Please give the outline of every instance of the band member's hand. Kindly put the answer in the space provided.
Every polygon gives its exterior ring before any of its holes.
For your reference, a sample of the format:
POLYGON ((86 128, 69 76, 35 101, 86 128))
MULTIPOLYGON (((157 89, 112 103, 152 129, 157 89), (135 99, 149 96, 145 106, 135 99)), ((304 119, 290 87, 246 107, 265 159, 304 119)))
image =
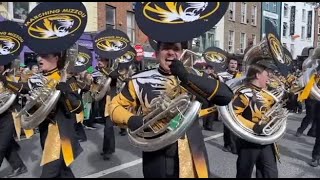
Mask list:
POLYGON ((187 82, 188 80, 188 74, 189 74, 188 72, 181 61, 177 60, 174 60, 169 67, 171 72, 171 74, 176 76, 183 82, 187 82))
POLYGON ((267 125, 265 124, 258 125, 260 124, 256 123, 253 128, 253 131, 258 134, 261 134, 263 130, 263 128, 267 125))
POLYGON ((71 90, 70 89, 69 83, 68 85, 66 82, 60 82, 56 87, 56 89, 61 91, 64 92, 71 90))
POLYGON ((109 75, 109 77, 113 78, 111 79, 115 79, 119 76, 118 75, 116 71, 112 71, 109 75))
POLYGON ((128 121, 128 128, 132 131, 134 131, 143 125, 143 117, 141 116, 131 116, 128 121))

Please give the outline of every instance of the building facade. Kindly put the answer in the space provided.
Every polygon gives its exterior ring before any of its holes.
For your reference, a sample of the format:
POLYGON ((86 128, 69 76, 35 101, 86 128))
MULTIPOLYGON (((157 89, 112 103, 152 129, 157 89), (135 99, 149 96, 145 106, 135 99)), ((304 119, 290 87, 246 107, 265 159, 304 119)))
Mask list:
POLYGON ((261 2, 230 2, 228 10, 224 17, 224 32, 223 49, 231 53, 240 54, 244 54, 245 49, 252 43, 254 45, 260 42, 261 20, 261 2))
POLYGON ((135 2, 98 2, 98 31, 100 31, 104 30, 108 27, 118 29, 126 33, 129 37, 132 44, 132 45, 148 43, 146 35, 141 31, 137 25, 135 20, 134 7, 135 2))
POLYGON ((261 11, 261 2, 230 2, 229 7, 223 18, 210 30, 205 33, 201 36, 194 39, 192 44, 195 51, 202 52, 206 49, 213 46, 224 50, 230 53, 243 54, 245 50, 251 42, 254 44, 258 43, 260 40, 261 11))
POLYGON ((316 47, 320 46, 320 8, 318 5, 315 9, 314 27, 314 47, 316 47))
POLYGON ((294 60, 297 56, 301 55, 303 48, 307 47, 314 46, 314 42, 315 12, 315 7, 316 7, 314 3, 302 2, 282 2, 281 25, 281 41, 284 47, 286 47, 291 53, 294 60))
POLYGON ((281 2, 262 2, 261 5, 262 12, 261 19, 261 40, 265 35, 265 22, 267 19, 271 21, 274 25, 278 34, 280 34, 281 28, 281 2))

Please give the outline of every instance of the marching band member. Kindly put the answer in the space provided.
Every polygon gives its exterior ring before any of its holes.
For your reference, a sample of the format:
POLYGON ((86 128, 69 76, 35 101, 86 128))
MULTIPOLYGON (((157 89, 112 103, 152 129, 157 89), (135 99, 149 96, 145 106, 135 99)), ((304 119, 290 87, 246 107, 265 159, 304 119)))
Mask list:
POLYGON ((104 122, 104 126, 103 145, 102 152, 99 154, 104 157, 102 158, 105 160, 109 160, 111 156, 115 151, 115 144, 114 125, 110 118, 109 114, 106 111, 106 109, 111 100, 110 101, 113 92, 114 94, 116 82, 116 71, 112 70, 108 65, 110 60, 105 58, 99 58, 97 67, 100 72, 107 76, 111 77, 112 79, 110 86, 111 90, 105 94, 105 95, 100 101, 95 103, 96 107, 92 108, 96 110, 95 113, 92 113, 93 117, 97 117, 96 116, 99 110, 99 114, 103 116, 104 122))
MULTIPOLYGON (((227 71, 219 73, 218 72, 218 77, 224 82, 226 82, 234 78, 240 77, 241 75, 241 74, 238 70, 238 62, 235 56, 233 56, 229 55, 228 58, 227 62, 228 66, 227 71)), ((224 140, 224 146, 222 150, 226 152, 232 152, 233 154, 237 154, 237 137, 233 132, 229 130, 227 126, 224 125, 224 132, 223 136, 224 140)))
MULTIPOLYGON (((234 109, 238 119, 247 127, 253 130, 255 133, 260 134, 265 125, 261 123, 263 119, 264 115, 273 104, 272 99, 269 95, 263 92, 266 87, 273 70, 277 68, 274 64, 270 63, 265 59, 262 59, 249 67, 246 77, 246 84, 236 92, 233 103, 234 109)), ((237 163, 237 178, 250 178, 255 164, 256 166, 256 178, 277 178, 278 176, 277 164, 275 146, 274 144, 261 145, 249 142, 239 137, 239 147, 237 163)))
MULTIPOLYGON (((0 167, 2 163, 4 158, 6 158, 12 168, 12 171, 5 177, 14 177, 27 172, 27 168, 20 157, 17 151, 19 150, 15 147, 19 147, 19 146, 15 140, 13 135, 15 131, 14 118, 14 112, 18 105, 17 101, 17 97, 13 105, 7 110, 4 113, 0 114, 0 137, 1 141, 0 142, 0 167)), ((10 69, 11 63, 7 64, 9 65, 4 66, 0 66, 0 78, 4 85, 4 87, 2 87, 2 91, 4 90, 3 88, 7 87, 6 81, 15 81, 13 74, 9 75, 9 73, 6 73, 6 75, 2 75, 4 71, 10 69)))
MULTIPOLYGON (((172 92, 173 85, 178 83, 176 77, 180 78, 182 87, 192 90, 199 94, 210 102, 220 105, 225 105, 230 102, 233 95, 232 91, 225 84, 218 81, 218 80, 206 78, 191 74, 186 70, 181 61, 177 60, 182 52, 182 43, 172 43, 158 42, 158 48, 156 52, 156 56, 160 65, 158 69, 154 69, 139 73, 132 77, 134 79, 129 81, 124 88, 121 93, 114 97, 108 109, 112 120, 118 125, 123 127, 127 126, 132 132, 143 124, 143 117, 132 114, 127 108, 130 107, 136 110, 140 104, 147 113, 148 105, 154 97, 155 98, 159 96, 158 90, 163 88, 163 92, 172 92)), ((202 164, 203 166, 202 172, 196 172, 192 164, 194 163, 196 157, 191 157, 190 151, 188 147, 188 140, 184 140, 185 144, 184 144, 178 140, 173 144, 153 152, 143 152, 143 173, 145 178, 156 177, 208 177, 208 170, 205 164, 202 164)), ((206 157, 206 152, 202 152, 205 154, 206 157)))
MULTIPOLYGON (((203 126, 204 130, 214 131, 213 130, 213 121, 218 121, 218 113, 216 109, 214 109, 214 111, 206 116, 204 117, 203 118, 203 126)), ((210 78, 218 79, 218 78, 212 66, 208 64, 206 67, 205 73, 203 75, 204 77, 207 76, 210 78)), ((209 107, 211 107, 210 104, 209 107)))
MULTIPOLYGON (((77 91, 77 86, 75 78, 71 78, 64 82, 60 82, 55 88, 64 94, 60 97, 58 104, 62 104, 65 106, 57 106, 39 126, 40 138, 40 142, 43 152, 41 164, 43 167, 41 177, 74 177, 74 176, 69 166, 80 153, 82 150, 77 140, 74 136, 75 132, 73 126, 75 121, 69 116, 73 113, 78 113, 82 111, 81 101, 77 91)), ((65 58, 65 52, 60 53, 39 54, 40 62, 40 67, 43 72, 43 76, 48 79, 59 81, 61 77, 60 72, 64 66, 65 58)), ((30 87, 24 83, 14 83, 7 81, 5 81, 6 86, 16 93, 20 93, 24 94, 29 92, 30 87)), ((32 88, 39 87, 38 83, 33 84, 31 79, 32 88)))
POLYGON ((76 82, 76 79, 72 77, 67 80, 67 68, 71 65, 74 58, 74 49, 70 48, 78 39, 84 31, 87 20, 87 12, 85 6, 80 2, 42 2, 35 7, 28 15, 25 21, 25 27, 26 31, 25 36, 28 47, 38 54, 39 63, 42 74, 31 77, 27 83, 15 83, 8 81, 3 81, 9 89, 19 94, 26 94, 31 90, 38 90, 45 86, 54 90, 60 90, 60 95, 58 101, 55 107, 51 107, 49 114, 39 125, 40 139, 40 143, 43 150, 41 162, 42 169, 41 178, 74 177, 70 166, 75 159, 82 151, 82 149, 78 141, 75 137, 74 120, 71 115, 73 113, 80 113, 82 110, 82 103, 77 91, 79 89, 76 82), (69 26, 61 28, 59 22, 52 19, 66 18, 59 13, 64 9, 76 9, 78 13, 68 12, 73 15, 68 17, 65 22, 69 26), (35 23, 28 23, 40 14, 45 14, 48 12, 53 12, 48 16, 43 15, 42 19, 35 23), (50 23, 50 28, 61 29, 61 31, 51 31, 48 35, 46 30, 49 26, 43 25, 50 23), (73 23, 77 19, 77 26, 73 23))

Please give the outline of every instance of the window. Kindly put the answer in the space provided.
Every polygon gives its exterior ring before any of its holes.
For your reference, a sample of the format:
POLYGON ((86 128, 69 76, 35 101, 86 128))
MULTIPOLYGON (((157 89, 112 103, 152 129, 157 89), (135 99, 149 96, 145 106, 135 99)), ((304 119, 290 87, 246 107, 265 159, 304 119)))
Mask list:
POLYGON ((287 22, 283 22, 283 32, 282 36, 285 37, 287 37, 288 27, 288 23, 287 22))
POLYGON ((233 53, 234 51, 234 31, 229 31, 228 44, 228 51, 229 53, 233 53))
POLYGON ((251 17, 251 25, 256 26, 257 25, 256 20, 257 22, 256 18, 257 20, 257 7, 255 4, 252 8, 251 17))
POLYGON ((284 17, 288 17, 288 4, 285 3, 284 6, 284 17))
POLYGON ((268 10, 269 10, 269 2, 265 2, 265 9, 268 10))
POLYGON ((247 20, 246 16, 247 12, 246 14, 247 10, 247 3, 245 2, 241 2, 241 23, 247 24, 245 23, 247 23, 246 20, 247 22, 246 18, 247 20))
POLYGON ((211 30, 207 32, 207 42, 208 40, 206 48, 210 47, 215 46, 215 41, 216 37, 215 36, 216 32, 216 28, 212 28, 211 30))
POLYGON ((293 57, 294 57, 294 44, 291 44, 290 48, 290 52, 293 57))
POLYGON ((320 24, 318 24, 318 34, 320 34, 320 24))
POLYGON ((115 29, 116 28, 115 25, 116 8, 108 5, 106 5, 106 28, 111 28, 115 29))
POLYGON ((13 2, 13 17, 14 19, 18 19, 25 20, 29 12, 29 3, 27 2, 13 2))
POLYGON ((244 53, 244 51, 246 47, 246 34, 245 33, 241 33, 240 36, 240 53, 244 53))
POLYGON ((277 8, 276 10, 277 6, 277 3, 275 2, 273 2, 273 12, 277 12, 277 8))
POLYGON ((12 21, 19 22, 19 23, 24 22, 28 14, 37 4, 36 2, 7 2, 7 4, 8 14, 4 15, 7 17, 7 16, 12 17, 12 21))
POLYGON ((135 42, 135 14, 133 12, 129 12, 128 10, 127 15, 127 35, 128 35, 131 42, 132 43, 134 44, 135 42))
POLYGON ((302 22, 306 22, 306 10, 304 9, 302 9, 302 22))
POLYGON ((253 45, 256 45, 256 35, 254 34, 252 34, 252 39, 253 45))
POLYGON ((305 28, 306 27, 302 26, 301 31, 301 39, 305 39, 305 28))
POLYGON ((229 7, 229 20, 235 21, 235 3, 237 2, 230 2, 229 7))

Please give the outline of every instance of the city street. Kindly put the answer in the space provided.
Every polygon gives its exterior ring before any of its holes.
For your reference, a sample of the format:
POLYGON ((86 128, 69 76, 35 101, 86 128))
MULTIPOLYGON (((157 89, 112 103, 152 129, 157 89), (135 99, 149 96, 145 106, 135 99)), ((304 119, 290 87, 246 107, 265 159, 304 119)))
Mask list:
MULTIPOLYGON (((103 125, 98 125, 97 130, 86 130, 88 141, 80 143, 84 150, 72 165, 72 169, 76 177, 89 178, 136 178, 143 177, 142 173, 141 152, 129 144, 127 137, 118 135, 119 129, 115 126, 116 140, 116 151, 109 161, 104 161, 100 155, 102 149, 103 129, 103 125)), ((282 140, 279 142, 281 155, 281 164, 278 164, 279 174, 279 178, 315 178, 320 177, 320 167, 315 168, 307 165, 311 158, 311 154, 315 138, 306 136, 308 129, 304 132, 305 134, 298 138, 294 136, 296 130, 305 114, 295 114, 291 113, 289 117, 287 129, 286 133, 282 140)), ((237 156, 230 153, 225 152, 221 150, 223 146, 223 128, 221 122, 214 122, 214 131, 203 131, 209 156, 210 170, 213 177, 230 178, 234 178, 236 174, 236 162, 237 156)), ((23 160, 26 164, 28 168, 28 173, 18 176, 22 178, 32 178, 39 177, 41 173, 40 161, 41 153, 39 141, 39 133, 29 140, 23 140, 19 142, 21 146, 20 154, 23 160)), ((0 169, 0 177, 5 176, 11 169, 5 159, 0 169)))

